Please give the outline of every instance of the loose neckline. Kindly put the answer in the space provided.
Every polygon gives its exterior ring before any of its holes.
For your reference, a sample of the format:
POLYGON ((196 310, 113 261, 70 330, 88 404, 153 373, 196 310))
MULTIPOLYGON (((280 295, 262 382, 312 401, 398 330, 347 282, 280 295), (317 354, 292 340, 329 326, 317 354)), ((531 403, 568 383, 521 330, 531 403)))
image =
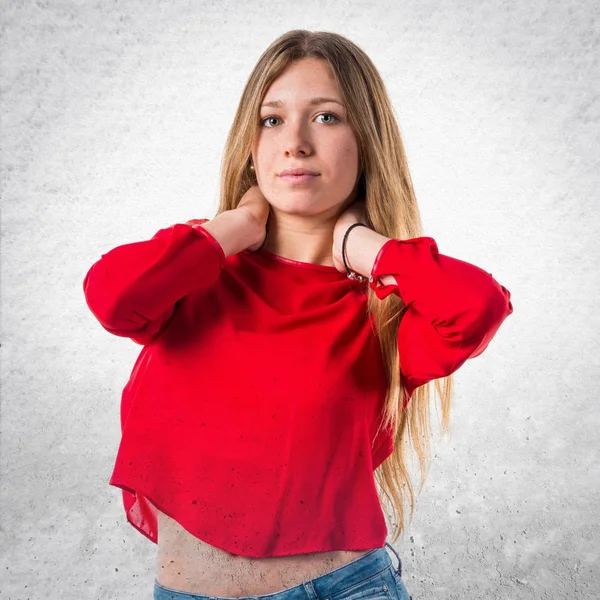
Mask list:
POLYGON ((316 270, 324 272, 335 273, 341 276, 346 276, 342 273, 333 265, 324 265, 300 261, 281 256, 263 249, 252 251, 245 249, 244 252, 247 256, 257 257, 261 257, 283 265, 306 269, 316 270))

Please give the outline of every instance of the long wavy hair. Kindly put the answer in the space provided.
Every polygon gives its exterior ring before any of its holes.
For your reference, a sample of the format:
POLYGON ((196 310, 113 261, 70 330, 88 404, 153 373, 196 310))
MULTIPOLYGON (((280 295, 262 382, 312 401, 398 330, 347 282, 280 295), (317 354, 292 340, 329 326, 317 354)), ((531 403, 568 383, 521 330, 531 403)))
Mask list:
MULTIPOLYGON (((220 197, 217 214, 236 208, 247 189, 257 183, 255 173, 250 169, 252 150, 259 129, 261 104, 270 85, 292 62, 307 58, 317 58, 326 61, 332 69, 347 109, 349 121, 357 139, 362 172, 360 177, 358 195, 365 200, 368 225, 375 231, 389 238, 404 239, 422 236, 422 224, 399 127, 383 81, 372 61, 357 45, 339 34, 304 30, 292 30, 279 37, 261 55, 246 83, 226 142, 221 166, 220 197)), ((405 409, 397 339, 399 323, 406 309, 404 302, 394 294, 379 300, 369 288, 367 303, 380 344, 389 383, 379 429, 392 429, 394 433, 394 451, 375 471, 375 478, 381 503, 384 507, 389 502, 393 511, 393 543, 405 529, 405 498, 409 501, 411 521, 413 515, 415 500, 414 488, 411 482, 406 447, 410 442, 418 457, 421 477, 419 494, 425 481, 429 467, 431 382, 416 389, 405 409)), ((453 389, 453 376, 434 380, 442 411, 441 434, 448 433, 453 389)))

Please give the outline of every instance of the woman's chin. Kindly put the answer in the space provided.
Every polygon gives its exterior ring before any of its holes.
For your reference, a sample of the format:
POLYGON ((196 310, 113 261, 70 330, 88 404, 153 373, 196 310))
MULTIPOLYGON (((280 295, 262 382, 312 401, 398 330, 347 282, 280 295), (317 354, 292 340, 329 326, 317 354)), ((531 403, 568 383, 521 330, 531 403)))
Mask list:
POLYGON ((271 207, 271 212, 281 214, 305 217, 310 217, 323 216, 330 213, 335 215, 338 205, 333 205, 329 202, 324 202, 318 198, 299 195, 295 196, 293 194, 283 199, 279 193, 273 202, 267 195, 266 197, 271 207))
POLYGON ((321 211, 318 205, 299 200, 298 201, 282 202, 281 201, 274 203, 269 201, 272 211, 276 213, 289 215, 310 217, 319 214, 321 211))

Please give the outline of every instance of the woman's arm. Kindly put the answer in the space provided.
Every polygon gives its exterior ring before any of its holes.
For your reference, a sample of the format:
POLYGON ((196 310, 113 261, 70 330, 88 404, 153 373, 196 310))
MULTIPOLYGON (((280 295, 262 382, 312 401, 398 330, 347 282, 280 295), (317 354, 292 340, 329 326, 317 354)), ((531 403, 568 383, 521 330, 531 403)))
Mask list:
POLYGON ((420 237, 404 240, 390 239, 366 227, 356 227, 349 234, 346 247, 347 260, 353 270, 371 279, 369 284, 380 300, 393 293, 401 297, 408 308, 400 322, 398 334, 398 345, 401 362, 401 371, 409 387, 413 389, 433 379, 450 375, 468 359, 477 356, 483 352, 507 316, 513 312, 510 292, 493 278, 491 274, 472 264, 439 253, 435 240, 430 237, 420 237))
POLYGON ((145 345, 156 339, 165 328, 175 312, 178 301, 190 293, 211 286, 219 278, 226 256, 240 251, 256 241, 256 227, 245 211, 234 209, 220 214, 211 221, 205 219, 189 221, 185 224, 176 224, 158 231, 151 239, 118 246, 105 254, 88 270, 83 282, 84 295, 89 308, 105 330, 117 336, 128 337, 140 344, 145 345))

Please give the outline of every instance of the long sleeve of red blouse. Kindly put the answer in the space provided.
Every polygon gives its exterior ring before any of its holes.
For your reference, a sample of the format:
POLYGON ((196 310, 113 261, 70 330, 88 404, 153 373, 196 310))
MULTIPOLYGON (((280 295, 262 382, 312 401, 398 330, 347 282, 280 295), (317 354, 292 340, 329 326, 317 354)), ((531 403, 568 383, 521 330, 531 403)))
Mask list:
POLYGON ((219 278, 225 259, 225 255, 219 243, 202 227, 193 227, 208 220, 198 219, 185 224, 178 224, 159 230, 151 239, 118 246, 105 254, 90 268, 84 279, 83 285, 86 301, 92 313, 107 331, 117 336, 128 337, 142 345, 150 343, 165 329, 174 313, 178 302, 188 294, 202 287, 209 287, 219 278))
POLYGON ((398 332, 398 349, 401 360, 401 373, 409 392, 434 379, 453 374, 467 359, 476 357, 484 351, 506 317, 513 312, 510 292, 493 278, 491 274, 472 264, 440 253, 434 239, 430 237, 419 237, 405 240, 391 239, 382 246, 373 264, 371 287, 381 300, 393 292, 403 300, 407 309, 400 322, 398 332), (388 275, 394 276, 395 284, 382 285, 379 280, 388 275))

